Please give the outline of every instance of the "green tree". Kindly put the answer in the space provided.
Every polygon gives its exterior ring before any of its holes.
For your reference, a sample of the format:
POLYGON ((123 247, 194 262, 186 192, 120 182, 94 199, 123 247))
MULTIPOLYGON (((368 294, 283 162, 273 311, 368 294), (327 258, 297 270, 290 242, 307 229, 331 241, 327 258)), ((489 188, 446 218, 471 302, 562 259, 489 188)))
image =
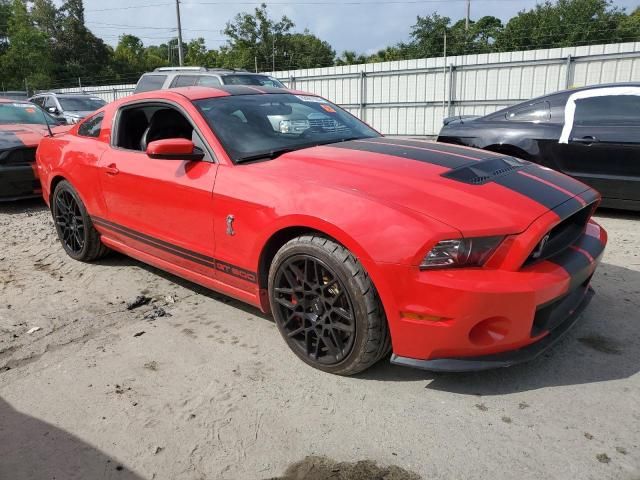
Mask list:
POLYGON ((626 17, 623 11, 614 6, 610 0, 559 0, 555 3, 547 1, 528 11, 521 11, 514 17, 510 19, 496 41, 496 48, 503 51, 509 50, 549 48, 598 43, 611 43, 619 41, 619 27, 626 17))
POLYGON ((262 4, 254 10, 254 14, 244 13, 238 14, 232 22, 227 23, 224 34, 229 37, 229 43, 220 49, 218 62, 221 66, 254 70, 266 71, 282 69, 328 66, 334 63, 335 53, 331 46, 306 30, 302 33, 293 33, 294 24, 287 16, 282 16, 279 21, 269 17, 266 5, 262 4))
POLYGON ((46 36, 34 26, 27 9, 26 3, 22 0, 13 0, 7 28, 8 47, 0 59, 0 81, 7 88, 23 89, 26 83, 29 89, 38 88, 46 88, 51 82, 52 63, 49 52, 49 48, 46 36))
POLYGON ((106 44, 87 29, 85 25, 83 0, 67 0, 59 10, 61 16, 60 25, 60 31, 55 46, 54 54, 56 62, 58 79, 69 81, 78 77, 82 78, 85 83, 98 81, 107 71, 112 59, 112 51, 106 44))
POLYGON ((0 56, 5 52, 8 47, 8 26, 11 20, 12 10, 12 6, 9 0, 0 0, 0 56))

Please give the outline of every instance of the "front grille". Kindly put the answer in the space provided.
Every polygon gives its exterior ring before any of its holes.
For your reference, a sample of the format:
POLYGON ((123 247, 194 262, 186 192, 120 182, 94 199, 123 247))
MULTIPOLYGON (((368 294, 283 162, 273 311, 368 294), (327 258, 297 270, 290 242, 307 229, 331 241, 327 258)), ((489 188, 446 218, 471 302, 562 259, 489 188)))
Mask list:
POLYGON ((328 119, 313 119, 309 120, 310 127, 320 128, 325 131, 334 133, 335 132, 339 132, 344 131, 348 129, 348 127, 332 119, 326 118, 328 119))
POLYGON ((524 265, 526 266, 539 261, 550 258, 562 252, 571 245, 582 235, 591 216, 594 205, 590 204, 565 219, 551 229, 548 233, 534 249, 527 259, 524 265))
POLYGON ((589 287, 592 274, 578 286, 578 287, 568 294, 561 298, 555 300, 548 304, 538 307, 535 314, 530 335, 533 338, 538 336, 546 332, 550 332, 561 326, 574 312, 581 302, 583 301, 589 287))
POLYGON ((0 153, 0 164, 10 165, 14 165, 27 164, 35 162, 36 148, 19 148, 0 153))

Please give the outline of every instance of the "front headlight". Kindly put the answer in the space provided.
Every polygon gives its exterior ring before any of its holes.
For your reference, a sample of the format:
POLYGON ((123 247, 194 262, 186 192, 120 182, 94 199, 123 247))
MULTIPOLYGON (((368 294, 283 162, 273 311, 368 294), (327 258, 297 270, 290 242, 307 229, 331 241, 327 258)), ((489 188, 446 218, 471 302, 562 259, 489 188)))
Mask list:
POLYGON ((496 236, 492 237, 479 237, 473 238, 444 240, 437 243, 427 254, 420 265, 421 269, 482 266, 496 249, 504 238, 503 236, 496 236))

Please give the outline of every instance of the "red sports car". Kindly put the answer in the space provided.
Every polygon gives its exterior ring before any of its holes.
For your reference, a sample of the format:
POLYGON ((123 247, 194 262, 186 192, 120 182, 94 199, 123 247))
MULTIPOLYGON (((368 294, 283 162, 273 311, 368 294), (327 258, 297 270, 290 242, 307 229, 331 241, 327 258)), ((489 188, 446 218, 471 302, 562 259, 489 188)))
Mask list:
POLYGON ((29 102, 11 99, 0 98, 0 202, 40 196, 41 192, 40 183, 37 177, 35 158, 36 150, 41 138, 48 133, 47 122, 53 125, 60 125, 39 107, 29 102))
POLYGON ((213 88, 192 87, 138 94, 108 105, 63 135, 44 139, 36 153, 44 198, 51 208, 62 246, 73 259, 91 262, 113 249, 271 312, 285 341, 300 359, 321 370, 346 375, 363 371, 393 350, 392 363, 443 371, 463 371, 505 366, 534 358, 550 346, 572 326, 591 297, 590 280, 603 253, 607 233, 590 218, 600 198, 594 190, 570 177, 519 159, 485 151, 428 142, 384 137, 335 105, 318 96, 268 87, 224 86, 213 88))

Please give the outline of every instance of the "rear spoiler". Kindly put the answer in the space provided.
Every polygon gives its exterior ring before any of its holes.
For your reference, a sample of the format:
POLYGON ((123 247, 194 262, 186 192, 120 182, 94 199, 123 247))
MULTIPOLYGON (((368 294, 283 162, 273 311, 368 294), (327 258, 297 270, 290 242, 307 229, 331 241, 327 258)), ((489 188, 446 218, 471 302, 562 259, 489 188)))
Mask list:
POLYGON ((455 115, 457 116, 448 117, 443 119, 443 125, 447 125, 459 123, 464 124, 465 122, 469 122, 479 118, 481 117, 477 115, 455 115))

